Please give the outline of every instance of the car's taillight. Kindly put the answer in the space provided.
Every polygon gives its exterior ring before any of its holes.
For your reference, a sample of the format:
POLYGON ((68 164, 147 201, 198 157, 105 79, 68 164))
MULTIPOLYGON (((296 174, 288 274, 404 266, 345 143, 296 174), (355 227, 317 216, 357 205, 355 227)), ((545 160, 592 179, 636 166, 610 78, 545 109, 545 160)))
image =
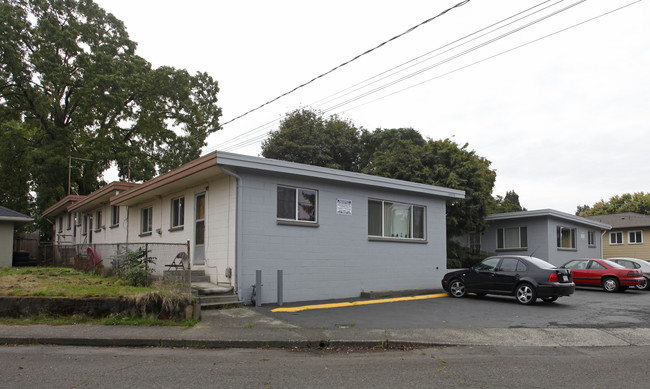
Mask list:
POLYGON ((557 273, 553 272, 549 277, 548 282, 558 282, 558 277, 557 273))
POLYGON ((637 270, 633 270, 628 272, 628 276, 635 277, 640 275, 640 272, 637 270))

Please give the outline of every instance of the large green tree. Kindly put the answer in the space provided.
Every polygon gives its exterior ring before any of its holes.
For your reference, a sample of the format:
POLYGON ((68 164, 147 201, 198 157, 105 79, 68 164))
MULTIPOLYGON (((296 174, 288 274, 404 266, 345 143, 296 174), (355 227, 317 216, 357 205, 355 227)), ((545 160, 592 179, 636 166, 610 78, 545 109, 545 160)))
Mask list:
POLYGON ((588 216, 632 212, 646 215, 650 214, 650 193, 638 192, 632 193, 634 194, 627 193, 620 195, 616 195, 612 197, 607 201, 603 200, 596 202, 593 206, 585 205, 577 207, 576 215, 583 216, 588 216))
POLYGON ((307 109, 299 109, 288 113, 280 123, 279 130, 271 133, 262 145, 262 155, 266 158, 270 158, 302 163, 313 165, 357 172, 359 163, 359 131, 350 121, 334 116, 326 118, 321 114, 315 111, 307 109))
MULTIPOLYGON (((216 106, 218 87, 216 82, 206 73, 190 74, 186 71, 168 67, 154 68, 144 59, 135 54, 136 43, 131 41, 122 22, 89 0, 4 0, 0 5, 0 123, 3 139, 11 138, 12 142, 0 142, 0 171, 10 170, 12 157, 23 164, 28 176, 16 177, 22 196, 27 184, 35 192, 38 209, 43 210, 67 194, 69 157, 72 156, 71 185, 73 193, 87 194, 99 187, 102 173, 112 165, 116 165, 122 178, 130 174, 131 180, 145 180, 198 157, 208 135, 219 129, 220 109, 216 106)), ((1 186, 3 197, 18 198, 1 186)))
POLYGON ((523 208, 520 203, 519 196, 514 190, 510 190, 512 191, 507 191, 505 196, 498 195, 494 198, 494 202, 489 211, 491 213, 504 213, 511 212, 526 211, 526 208, 523 208))

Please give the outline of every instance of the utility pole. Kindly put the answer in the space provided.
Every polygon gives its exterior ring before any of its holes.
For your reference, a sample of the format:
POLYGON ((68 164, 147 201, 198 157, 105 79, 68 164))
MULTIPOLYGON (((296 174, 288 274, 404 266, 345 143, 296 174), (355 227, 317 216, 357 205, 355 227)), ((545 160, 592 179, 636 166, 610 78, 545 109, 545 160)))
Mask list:
POLYGON ((72 159, 84 161, 93 162, 93 160, 86 159, 82 158, 72 157, 70 154, 68 157, 69 162, 68 171, 68 188, 67 195, 69 196, 71 193, 71 165, 72 159))

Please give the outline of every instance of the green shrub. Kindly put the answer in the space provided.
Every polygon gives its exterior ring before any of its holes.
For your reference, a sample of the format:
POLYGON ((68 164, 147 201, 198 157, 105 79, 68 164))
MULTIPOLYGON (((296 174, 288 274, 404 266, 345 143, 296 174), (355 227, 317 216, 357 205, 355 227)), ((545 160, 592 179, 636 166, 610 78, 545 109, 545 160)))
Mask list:
POLYGON ((112 258, 112 262, 116 271, 118 277, 123 280, 129 285, 134 286, 149 286, 152 280, 151 276, 154 270, 151 265, 155 264, 154 258, 147 256, 147 252, 141 248, 136 251, 127 250, 123 253, 119 253, 112 258))

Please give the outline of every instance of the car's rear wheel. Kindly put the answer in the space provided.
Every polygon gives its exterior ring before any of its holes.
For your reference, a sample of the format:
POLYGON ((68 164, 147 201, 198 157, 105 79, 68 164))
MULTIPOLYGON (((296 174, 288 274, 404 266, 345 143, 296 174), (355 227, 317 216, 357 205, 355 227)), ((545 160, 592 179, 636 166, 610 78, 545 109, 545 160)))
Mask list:
POLYGON ((449 293, 454 297, 461 298, 461 297, 465 297, 467 293, 466 288, 463 281, 459 279, 453 279, 450 283, 449 289, 449 293))
POLYGON ((641 284, 636 286, 637 289, 642 290, 650 290, 650 282, 647 277, 646 279, 644 276, 642 283, 641 284))
POLYGON ((550 303, 555 301, 559 298, 557 296, 554 296, 550 297, 543 297, 542 300, 547 303, 550 303))
POLYGON ((532 285, 527 283, 521 283, 517 288, 515 294, 517 301, 522 304, 528 305, 534 303, 536 299, 536 293, 532 285))
POLYGON ((619 281, 615 278, 611 277, 607 277, 602 280, 602 287, 605 292, 616 292, 619 290, 620 286, 619 281))

